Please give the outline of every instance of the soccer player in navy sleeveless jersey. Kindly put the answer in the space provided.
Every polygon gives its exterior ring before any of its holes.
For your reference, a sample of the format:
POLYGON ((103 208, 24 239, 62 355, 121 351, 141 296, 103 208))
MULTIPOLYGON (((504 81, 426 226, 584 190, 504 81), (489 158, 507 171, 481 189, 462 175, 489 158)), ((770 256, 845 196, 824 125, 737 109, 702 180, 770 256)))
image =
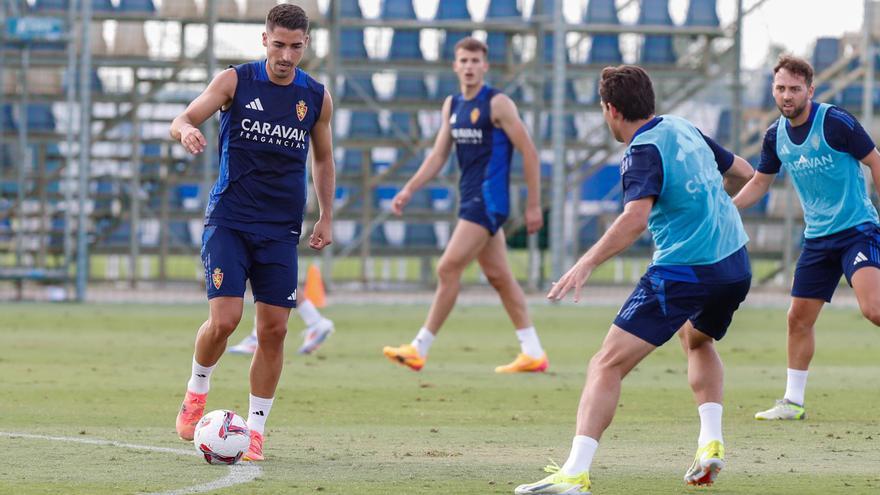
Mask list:
POLYGON ((512 274, 508 264, 503 224, 509 215, 509 181, 511 157, 514 147, 522 153, 528 194, 525 215, 527 233, 536 233, 543 224, 540 202, 540 176, 537 152, 517 111, 517 107, 510 98, 485 84, 484 77, 488 70, 487 47, 480 41, 467 36, 455 45, 453 68, 459 79, 461 93, 447 97, 442 107, 442 123, 433 148, 416 173, 392 200, 392 211, 399 216, 413 194, 439 173, 446 162, 454 143, 461 172, 459 219, 437 267, 438 285, 427 319, 412 342, 398 347, 385 347, 382 353, 391 360, 417 371, 423 367, 433 340, 453 308, 459 292, 462 272, 474 259, 478 261, 485 276, 499 295, 520 340, 521 352, 512 363, 495 368, 500 373, 545 371, 548 361, 528 314, 524 293, 512 274))
POLYGON ((262 37, 267 59, 232 67, 218 74, 203 92, 171 124, 171 135, 193 154, 201 153, 208 144, 197 127, 220 109, 220 175, 210 194, 203 237, 202 260, 205 266, 209 316, 197 333, 190 381, 176 424, 180 438, 192 440, 194 427, 204 411, 210 377, 242 315, 246 280, 250 280, 256 307, 258 345, 251 364, 248 424, 252 441, 244 459, 262 460, 263 432, 283 366, 283 346, 290 309, 297 305, 297 244, 301 234, 307 191, 305 161, 312 145, 313 176, 320 212, 309 239, 309 246, 317 251, 331 244, 332 201, 335 183, 331 128, 332 100, 325 88, 297 67, 307 47, 309 22, 305 12, 298 6, 283 3, 270 10, 262 37))
POLYGON ((595 268, 632 245, 648 227, 656 244, 652 264, 618 314, 598 353, 591 360, 577 415, 576 432, 568 461, 561 467, 549 467, 551 475, 537 482, 516 487, 515 494, 590 494, 589 470, 601 436, 612 420, 616 410, 623 378, 645 357, 677 333, 688 356, 688 377, 697 403, 701 426, 697 453, 684 478, 688 484, 711 484, 724 464, 723 441, 721 433, 723 368, 713 342, 724 337, 733 315, 749 290, 751 277, 749 259, 745 246, 748 240, 739 215, 728 194, 735 194, 753 174, 752 166, 705 136, 689 121, 670 115, 654 116, 654 89, 647 73, 637 66, 608 67, 602 71, 599 88, 604 118, 615 139, 628 145, 621 164, 624 210, 605 233, 554 286, 547 298, 560 300, 573 289, 575 302, 579 301, 581 289, 595 268))
POLYGON ((813 69, 807 61, 793 56, 783 55, 774 68, 773 95, 782 116, 768 129, 764 139, 761 160, 756 175, 733 201, 739 208, 749 208, 766 194, 782 166, 790 175, 803 207, 805 224, 803 249, 796 266, 791 292, 792 300, 788 315, 788 359, 787 384, 784 396, 770 409, 756 413, 756 420, 796 420, 805 418, 804 400, 808 369, 815 350, 815 323, 825 302, 830 302, 842 275, 853 288, 862 314, 874 324, 880 326, 880 230, 877 211, 869 199, 860 162, 869 168, 876 189, 880 191, 880 156, 872 140, 855 118, 843 109, 831 105, 814 102, 813 69))

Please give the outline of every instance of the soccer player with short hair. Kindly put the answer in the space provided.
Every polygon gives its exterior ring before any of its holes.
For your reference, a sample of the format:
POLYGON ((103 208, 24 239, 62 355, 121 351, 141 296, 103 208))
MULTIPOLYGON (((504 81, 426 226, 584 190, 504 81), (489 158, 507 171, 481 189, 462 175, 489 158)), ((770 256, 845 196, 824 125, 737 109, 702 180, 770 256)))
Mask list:
POLYGON ((853 288, 862 314, 875 325, 880 326, 880 226, 877 211, 870 200, 860 162, 870 169, 875 187, 880 191, 880 156, 871 138, 853 116, 839 107, 813 101, 813 68, 806 60, 783 54, 774 68, 773 95, 782 116, 768 128, 764 138, 760 164, 754 177, 733 200, 740 209, 751 207, 767 193, 777 173, 784 167, 791 179, 803 207, 805 225, 803 249, 796 266, 791 292, 792 300, 788 315, 788 359, 787 384, 784 396, 770 409, 756 413, 755 418, 761 420, 796 420, 805 418, 804 398, 809 365, 815 352, 815 324, 826 301, 830 302, 842 275, 853 288))
POLYGON ((209 315, 197 333, 191 375, 176 425, 179 437, 191 441, 196 423, 203 414, 212 372, 242 316, 246 279, 250 281, 256 304, 258 345, 250 368, 250 396, 248 422, 252 440, 245 459, 262 460, 263 434, 283 365, 283 346, 290 309, 297 305, 297 246, 302 229, 307 190, 306 161, 311 142, 313 149, 313 175, 320 212, 308 242, 310 247, 319 251, 332 243, 332 201, 335 185, 331 127, 332 101, 326 89, 298 67, 309 41, 309 20, 302 8, 285 3, 269 10, 262 42, 266 49, 266 59, 236 66, 220 73, 171 125, 171 135, 193 154, 201 153, 208 143, 197 127, 220 109, 220 175, 210 194, 203 237, 202 260, 205 265, 209 315))
POLYGON ((417 371, 423 367, 434 338, 452 310, 460 290, 460 278, 465 268, 476 258, 489 282, 498 293, 515 328, 522 351, 512 363, 494 369, 498 373, 539 372, 546 370, 548 361, 529 316, 524 294, 509 268, 503 225, 509 214, 509 178, 513 147, 523 154, 525 180, 528 190, 525 218, 527 232, 532 235, 544 225, 540 203, 540 172, 537 152, 519 115, 515 103, 506 95, 486 84, 484 78, 489 69, 487 45, 473 37, 465 37, 455 45, 453 68, 459 80, 461 93, 447 97, 442 106, 442 122, 432 150, 414 175, 392 200, 392 211, 399 216, 414 193, 437 175, 445 164, 454 143, 461 172, 459 220, 437 266, 438 284, 426 321, 412 342, 398 347, 385 347, 382 352, 389 359, 417 371))
POLYGON ((728 194, 736 193, 754 173, 750 165, 708 138, 687 120, 671 115, 656 116, 652 81, 640 66, 623 65, 602 70, 599 89, 604 118, 616 140, 628 144, 621 164, 624 210, 608 230, 553 287, 547 298, 560 301, 573 288, 575 302, 579 300, 582 287, 596 267, 626 249, 648 228, 656 246, 651 265, 617 315, 599 351, 591 359, 577 414, 576 432, 569 458, 562 467, 547 467, 551 474, 538 482, 516 487, 515 494, 590 494, 589 470, 601 436, 612 420, 617 407, 623 378, 643 359, 677 332, 688 357, 688 378, 696 399, 701 424, 697 453, 684 478, 688 484, 711 484, 725 463, 721 423, 722 411, 723 366, 713 343, 725 335, 733 315, 750 289, 751 273, 746 244, 748 240, 739 215, 728 194))

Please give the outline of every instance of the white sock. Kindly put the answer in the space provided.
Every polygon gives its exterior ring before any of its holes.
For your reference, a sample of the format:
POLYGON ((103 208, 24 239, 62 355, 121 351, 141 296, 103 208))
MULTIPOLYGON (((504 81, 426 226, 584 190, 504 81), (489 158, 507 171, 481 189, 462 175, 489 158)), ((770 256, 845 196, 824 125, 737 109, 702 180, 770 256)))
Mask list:
POLYGON ((808 374, 808 370, 798 370, 789 368, 787 371, 787 383, 784 398, 795 404, 803 406, 804 402, 805 390, 808 374))
POLYGON ((204 394, 208 392, 210 388, 210 379, 212 372, 216 365, 208 367, 198 364, 194 355, 192 363, 192 373, 187 385, 187 390, 199 394, 204 394))
POLYGON ((598 441, 590 437, 583 435, 578 435, 573 438, 571 451, 568 459, 560 470, 567 476, 575 476, 585 471, 589 471, 594 455, 598 447, 598 441))
POLYGON ((698 409, 701 425, 698 441, 698 447, 703 447, 708 443, 715 440, 723 443, 722 428, 722 418, 723 408, 721 404, 712 402, 707 402, 700 405, 698 409))
POLYGON ((248 428, 257 432, 263 434, 265 428, 265 424, 272 406, 274 398, 262 398, 249 394, 249 412, 247 422, 248 428))
POLYGON ((307 327, 317 324, 321 319, 322 317, 319 311, 311 301, 307 299, 297 302, 297 309, 300 316, 307 327))
POLYGON ((544 353, 542 348, 534 326, 530 327, 516 330, 516 334, 521 346, 521 352, 533 358, 540 359, 544 353))
POLYGON ((418 351, 421 357, 426 357, 435 338, 435 335, 426 328, 422 327, 415 338, 411 343, 418 351))

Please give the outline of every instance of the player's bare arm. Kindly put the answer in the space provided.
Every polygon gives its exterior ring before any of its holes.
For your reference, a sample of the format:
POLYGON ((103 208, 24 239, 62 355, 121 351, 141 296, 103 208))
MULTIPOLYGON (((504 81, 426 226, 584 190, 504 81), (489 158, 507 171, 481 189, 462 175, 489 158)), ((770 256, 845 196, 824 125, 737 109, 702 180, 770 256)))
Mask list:
POLYGON ((755 204, 768 192, 771 185, 775 178, 775 174, 765 174, 756 170, 755 174, 733 199, 733 203, 740 210, 749 208, 755 204))
POLYGON ((511 141, 514 146, 523 156, 524 176, 527 187, 527 202, 525 214, 527 233, 532 234, 538 231, 543 225, 543 217, 541 209, 540 167, 537 150, 525 126, 520 117, 515 104, 509 97, 503 94, 498 94, 491 99, 491 115, 494 126, 501 128, 511 141))
POLYGON ((866 156, 859 161, 867 166, 871 172, 872 178, 876 191, 880 194, 880 152, 875 148, 866 156))
POLYGON ((413 176, 393 198, 391 206, 392 212, 396 215, 402 215, 403 209, 410 200, 413 193, 417 191, 437 175, 448 160, 452 145, 451 127, 449 123, 452 97, 447 97, 443 105, 441 113, 441 127, 437 135, 432 149, 413 176))
POLYGON ((571 289, 575 290, 574 301, 579 302, 582 287, 589 278, 594 269, 609 259, 631 246, 647 228, 649 216, 655 200, 654 195, 631 201, 626 204, 622 213, 605 233, 552 288, 546 298, 553 300, 562 300, 571 289))
POLYGON ((189 153, 196 154, 203 152, 207 143, 205 138, 198 127, 220 109, 228 106, 231 102, 235 93, 237 82, 237 76, 235 70, 230 68, 217 75, 200 95, 188 105, 185 111, 173 120, 169 130, 172 138, 180 142, 189 153))
POLYGON ((755 174, 753 167, 744 159, 738 155, 734 155, 734 162, 723 175, 724 190, 733 198, 752 178, 755 174))
POLYGON ((309 240, 309 246, 314 249, 320 250, 332 243, 332 205, 335 188, 335 165, 333 155, 332 134, 331 125, 333 109, 333 103, 330 93, 325 89, 321 114, 312 129, 312 133, 313 177, 319 209, 319 218, 314 227, 309 240))

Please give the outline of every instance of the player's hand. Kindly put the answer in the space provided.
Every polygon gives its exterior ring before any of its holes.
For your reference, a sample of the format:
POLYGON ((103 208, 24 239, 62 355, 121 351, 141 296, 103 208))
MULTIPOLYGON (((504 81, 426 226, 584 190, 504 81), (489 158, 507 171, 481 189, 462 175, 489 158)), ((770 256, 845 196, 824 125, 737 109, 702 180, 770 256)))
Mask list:
POLYGON ((592 273, 593 266, 586 262, 581 258, 572 268, 555 283, 547 295, 547 299, 558 301, 562 300, 569 291, 573 288, 575 289, 574 302, 579 302, 582 288, 592 273))
POLYGON ((533 234, 539 231, 543 226, 543 214, 540 205, 526 207, 525 218, 526 229, 528 234, 533 234))
POLYGON ((395 215, 400 216, 402 215, 404 207, 407 205, 411 198, 412 194, 407 188, 403 188, 396 194, 392 200, 391 205, 391 210, 395 215))
POLYGON ((322 250, 323 248, 332 244, 332 225, 330 221, 322 217, 321 217, 315 224, 309 239, 309 247, 316 250, 322 250))
POLYGON ((206 140, 197 127, 190 126, 181 131, 181 135, 180 142, 188 152, 194 155, 203 152, 207 144, 206 140))

